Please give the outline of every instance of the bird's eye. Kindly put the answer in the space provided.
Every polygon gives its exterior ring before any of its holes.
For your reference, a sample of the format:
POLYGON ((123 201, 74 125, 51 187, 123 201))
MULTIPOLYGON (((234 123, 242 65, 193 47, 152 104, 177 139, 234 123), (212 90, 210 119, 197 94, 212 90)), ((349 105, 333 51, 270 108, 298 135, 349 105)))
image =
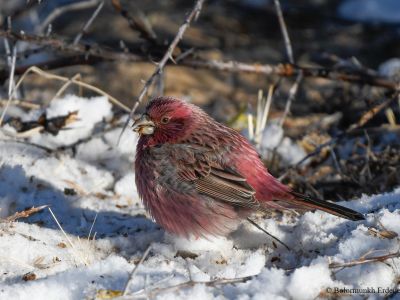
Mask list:
POLYGON ((170 117, 164 116, 163 118, 162 116, 161 122, 162 124, 166 124, 170 121, 170 117))

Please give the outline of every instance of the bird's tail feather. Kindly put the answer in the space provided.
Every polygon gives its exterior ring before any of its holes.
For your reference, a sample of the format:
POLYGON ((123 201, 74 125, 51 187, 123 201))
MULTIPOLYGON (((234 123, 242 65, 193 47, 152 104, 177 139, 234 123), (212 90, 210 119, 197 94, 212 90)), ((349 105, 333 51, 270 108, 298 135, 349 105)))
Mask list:
POLYGON ((290 200, 290 202, 294 204, 299 206, 304 207, 311 209, 318 209, 337 216, 354 221, 363 220, 366 218, 360 213, 351 209, 323 200, 318 199, 307 196, 296 192, 290 191, 289 193, 296 198, 290 200))

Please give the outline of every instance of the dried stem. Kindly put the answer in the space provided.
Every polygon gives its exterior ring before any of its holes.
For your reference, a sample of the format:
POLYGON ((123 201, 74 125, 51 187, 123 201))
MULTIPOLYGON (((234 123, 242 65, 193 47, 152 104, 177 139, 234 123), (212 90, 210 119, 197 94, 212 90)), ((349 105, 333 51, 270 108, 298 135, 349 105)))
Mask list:
POLYGON ((42 210, 47 207, 49 206, 47 205, 43 205, 43 206, 28 208, 30 209, 26 209, 20 212, 17 212, 12 215, 8 217, 3 221, 7 222, 13 222, 20 218, 26 218, 42 210))
MULTIPOLYGON (((39 109, 41 106, 38 104, 33 103, 16 99, 15 99, 12 101, 13 105, 14 105, 29 109, 39 109)), ((9 101, 4 99, 0 99, 0 104, 1 106, 5 106, 7 105, 9 101)))
POLYGON ((150 244, 145 251, 139 262, 136 265, 132 271, 125 285, 123 292, 123 296, 125 296, 127 295, 129 286, 132 279, 133 279, 137 272, 140 265, 142 264, 149 254, 152 247, 152 245, 150 244))
POLYGON ((400 256, 400 250, 396 252, 387 254, 388 255, 377 256, 368 258, 364 257, 359 258, 359 259, 348 262, 342 263, 336 263, 334 262, 329 264, 329 268, 342 268, 351 267, 363 264, 375 262, 383 262, 386 260, 393 258, 399 258, 400 256))
POLYGON ((159 294, 178 290, 189 287, 192 287, 198 284, 201 284, 207 286, 215 286, 229 284, 242 283, 252 279, 255 276, 247 276, 245 277, 236 278, 228 279, 217 279, 209 281, 195 281, 191 280, 175 285, 167 287, 159 288, 155 288, 149 291, 144 291, 139 294, 135 294, 134 293, 133 298, 144 296, 151 299, 155 297, 155 296, 159 294))
POLYGON ((57 225, 67 240, 76 256, 80 258, 82 263, 87 266, 90 263, 81 255, 80 255, 78 251, 75 247, 75 246, 64 230, 56 217, 50 207, 47 208, 55 221, 57 225))
POLYGON ((124 110, 129 112, 129 108, 118 100, 102 90, 96 87, 81 81, 73 78, 69 78, 47 72, 44 71, 34 66, 28 69, 21 77, 17 83, 15 87, 15 90, 19 89, 18 88, 29 73, 32 72, 40 75, 46 78, 54 79, 57 80, 68 83, 73 83, 79 86, 81 86, 102 95, 107 97, 110 101, 112 103, 124 110))

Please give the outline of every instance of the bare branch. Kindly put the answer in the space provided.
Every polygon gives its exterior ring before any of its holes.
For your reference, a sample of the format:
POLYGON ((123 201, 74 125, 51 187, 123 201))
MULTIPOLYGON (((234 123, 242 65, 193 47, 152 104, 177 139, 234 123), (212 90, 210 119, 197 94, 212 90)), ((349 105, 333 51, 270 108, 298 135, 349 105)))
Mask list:
POLYGON ((368 258, 362 257, 356 260, 350 261, 351 262, 340 263, 336 263, 334 262, 329 264, 329 268, 342 268, 351 267, 363 264, 375 262, 383 262, 386 260, 393 258, 399 258, 400 256, 400 251, 396 251, 398 252, 390 253, 385 255, 372 257, 368 258))
POLYGON ((28 74, 31 72, 38 74, 46 78, 54 79, 60 81, 69 83, 70 82, 88 89, 107 97, 111 103, 115 104, 117 106, 126 111, 129 111, 129 108, 118 100, 102 90, 96 87, 79 80, 76 79, 76 75, 72 79, 65 77, 47 72, 44 71, 34 66, 30 68, 21 76, 15 87, 15 91, 19 87, 28 74))
POLYGON ((91 25, 100 12, 102 8, 104 5, 104 1, 102 1, 93 13, 91 17, 86 23, 82 29, 79 33, 75 38, 73 43, 74 45, 78 44, 83 35, 86 34, 88 29, 91 25))
POLYGON ((288 99, 287 99, 284 112, 279 122, 279 125, 282 127, 286 118, 290 111, 291 105, 293 101, 297 94, 298 88, 303 78, 303 73, 301 72, 297 75, 296 79, 295 83, 294 83, 289 91, 288 99))
MULTIPOLYGON (((386 78, 359 71, 348 71, 338 70, 334 68, 316 67, 306 67, 290 64, 251 64, 235 61, 209 60, 185 58, 175 59, 180 65, 189 67, 214 70, 217 71, 235 73, 251 73, 271 76, 273 75, 290 78, 296 76, 302 71, 304 78, 323 78, 334 81, 344 81, 352 83, 369 85, 394 90, 400 89, 398 83, 393 80, 386 78)), ((43 63, 48 69, 71 65, 82 64, 93 64, 93 62, 98 60, 123 61, 137 62, 144 61, 148 61, 148 57, 141 53, 120 52, 107 48, 92 44, 79 44, 73 45, 67 41, 59 38, 41 37, 0 30, 0 37, 4 37, 16 41, 23 41, 51 48, 55 50, 72 54, 79 56, 60 59, 43 63)), ((16 75, 23 73, 31 66, 16 67, 16 75)), ((0 79, 5 77, 5 70, 0 70, 0 79)))
POLYGON ((134 7, 137 13, 134 17, 128 11, 123 8, 119 0, 111 0, 112 4, 114 8, 122 17, 126 19, 130 27, 134 30, 139 31, 142 37, 154 44, 158 43, 156 34, 155 34, 143 12, 141 12, 138 8, 134 7))
POLYGON ((131 53, 119 52, 113 51, 106 48, 95 45, 73 44, 65 40, 49 37, 39 36, 24 34, 8 31, 0 30, 0 36, 6 38, 16 41, 21 41, 28 42, 39 45, 51 47, 53 49, 61 51, 68 53, 75 54, 84 55, 85 57, 92 56, 105 59, 105 60, 128 61, 142 61, 144 60, 143 56, 138 56, 131 53))
POLYGON ((292 47, 287 28, 286 24, 284 20, 280 2, 279 0, 274 0, 274 3, 279 22, 284 41, 285 45, 285 47, 288 59, 291 64, 294 64, 294 59, 292 47))
POLYGON ((175 37, 169 46, 168 49, 161 60, 158 64, 155 71, 153 73, 145 83, 139 95, 137 100, 132 109, 128 118, 120 135, 119 140, 124 132, 130 120, 133 116, 136 110, 142 101, 149 88, 157 76, 162 73, 162 71, 166 64, 172 57, 173 52, 175 48, 179 42, 183 37, 183 36, 190 24, 193 19, 196 19, 201 11, 204 1, 205 0, 197 0, 192 10, 183 23, 180 27, 175 37))
POLYGON ((14 46, 13 49, 13 53, 11 61, 10 75, 9 78, 8 97, 8 100, 4 108, 0 117, 0 126, 2 125, 3 121, 11 101, 15 94, 16 88, 14 80, 15 71, 16 59, 16 46, 14 46))
POLYGON ((83 1, 75 2, 59 7, 58 7, 51 12, 47 17, 35 30, 35 32, 40 33, 42 33, 47 26, 51 23, 57 18, 64 13, 76 10, 81 10, 93 7, 99 3, 99 0, 89 0, 87 1, 83 1))

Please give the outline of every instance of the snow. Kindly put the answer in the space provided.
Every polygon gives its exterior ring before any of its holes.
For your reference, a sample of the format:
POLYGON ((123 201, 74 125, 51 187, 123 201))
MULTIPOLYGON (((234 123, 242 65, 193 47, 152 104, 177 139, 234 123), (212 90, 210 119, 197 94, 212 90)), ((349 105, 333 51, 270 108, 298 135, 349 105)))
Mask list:
MULTIPOLYGON (((389 254, 399 250, 399 237, 389 239, 370 234, 370 228, 400 232, 400 188, 386 194, 367 196, 340 204, 366 214, 366 221, 352 222, 321 212, 309 212, 302 215, 285 214, 273 219, 253 218, 262 226, 290 246, 290 252, 278 244, 274 246, 270 238, 245 222, 229 237, 187 240, 166 233, 148 217, 138 197, 134 182, 133 162, 137 137, 131 131, 125 134, 121 144, 116 146, 121 127, 112 128, 102 135, 97 135, 97 128, 113 117, 111 106, 105 97, 86 99, 71 95, 53 101, 46 111, 49 116, 58 116, 77 110, 80 119, 58 135, 36 134, 28 141, 52 148, 69 145, 83 138, 93 137, 77 147, 76 151, 61 151, 49 153, 38 147, 17 142, 0 130, 0 219, 33 206, 49 205, 66 234, 61 231, 48 209, 16 222, 0 222, 0 299, 103 299, 106 292, 120 294, 130 274, 148 245, 152 243, 152 250, 131 281, 127 293, 133 298, 180 299, 310 299, 329 296, 328 288, 398 288, 400 258, 395 258, 382 262, 368 263, 341 269, 331 269, 328 264, 350 262, 361 258, 389 254), (207 285, 203 282, 241 277, 252 276, 242 283, 207 285), (201 282, 178 288, 170 288, 189 280, 201 282), (37 277, 33 280, 24 281, 23 276, 31 271, 37 277), (157 293, 155 289, 164 289, 157 293)), ((267 127, 263 137, 270 141, 281 139, 275 128, 267 127)), ((373 299, 388 296, 382 293, 365 295, 373 299)), ((29 118, 33 119, 44 111, 33 111, 29 118)))
POLYGON ((302 159, 306 154, 303 148, 298 145, 289 138, 284 136, 284 131, 282 127, 277 122, 271 121, 265 128, 263 132, 260 147, 260 151, 264 157, 270 157, 273 155, 275 147, 283 162, 287 165, 292 165, 296 163, 302 159))
POLYGON ((393 78, 398 79, 400 75, 400 59, 398 58, 392 58, 386 61, 381 64, 380 65, 378 69, 378 73, 383 76, 390 78, 392 77, 393 78))
MULTIPOLYGON (((45 111, 48 118, 52 118, 58 116, 66 115, 75 111, 78 111, 78 120, 68 126, 68 130, 64 130, 55 136, 51 135, 36 135, 31 138, 31 142, 38 143, 44 146, 52 147, 72 144, 80 139, 88 137, 91 133, 95 124, 105 119, 109 119, 111 116, 111 104, 107 101, 105 97, 95 97, 88 100, 72 95, 66 97, 57 101, 52 101, 49 106, 45 111)), ((30 119, 37 119, 42 112, 40 111, 33 111, 33 113, 27 117, 30 119)))
POLYGON ((346 0, 341 3, 338 9, 338 13, 340 17, 353 21, 367 22, 370 23, 376 22, 383 23, 400 23, 400 2, 397 0, 346 0))

